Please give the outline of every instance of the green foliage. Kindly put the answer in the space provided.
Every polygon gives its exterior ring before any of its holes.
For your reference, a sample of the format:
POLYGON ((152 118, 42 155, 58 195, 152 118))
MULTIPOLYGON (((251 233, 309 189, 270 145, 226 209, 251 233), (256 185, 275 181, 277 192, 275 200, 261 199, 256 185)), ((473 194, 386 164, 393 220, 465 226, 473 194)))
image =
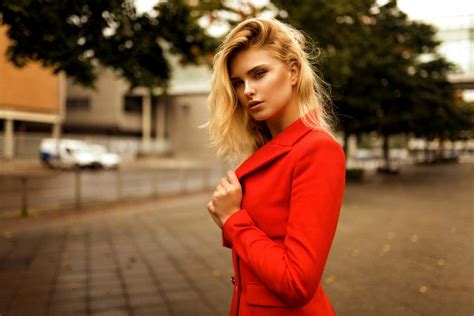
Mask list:
POLYGON ((8 27, 8 35, 12 42, 7 51, 8 58, 20 68, 30 61, 39 61, 46 67, 50 67, 57 73, 62 71, 82 85, 93 86, 98 65, 114 69, 126 79, 132 87, 138 86, 166 88, 170 73, 170 67, 167 61, 165 52, 178 55, 182 63, 196 63, 201 61, 216 47, 216 42, 207 36, 198 24, 195 9, 182 0, 172 0, 159 3, 151 13, 138 15, 131 0, 66 0, 62 1, 46 0, 5 0, 0 3, 0 22, 8 27))

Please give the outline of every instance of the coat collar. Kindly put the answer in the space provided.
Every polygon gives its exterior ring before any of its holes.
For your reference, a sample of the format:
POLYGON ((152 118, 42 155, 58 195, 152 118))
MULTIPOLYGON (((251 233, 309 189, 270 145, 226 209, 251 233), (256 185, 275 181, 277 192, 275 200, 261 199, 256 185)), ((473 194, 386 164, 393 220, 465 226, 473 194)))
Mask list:
POLYGON ((312 130, 304 124, 301 118, 299 118, 263 146, 256 151, 243 162, 241 164, 236 170, 237 177, 240 179, 251 172, 264 166, 289 152, 294 144, 297 142, 305 135, 312 130))

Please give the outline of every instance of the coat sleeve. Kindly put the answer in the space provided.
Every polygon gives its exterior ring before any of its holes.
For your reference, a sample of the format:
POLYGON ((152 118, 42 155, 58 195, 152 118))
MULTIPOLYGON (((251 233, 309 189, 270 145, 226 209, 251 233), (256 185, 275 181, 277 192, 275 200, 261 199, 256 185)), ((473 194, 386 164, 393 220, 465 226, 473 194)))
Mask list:
POLYGON ((223 247, 232 248, 232 244, 230 242, 226 237, 223 231, 222 232, 222 245, 223 247))
POLYGON ((225 241, 233 247, 241 259, 245 261, 267 288, 277 294, 290 305, 295 307, 304 305, 312 298, 318 287, 334 236, 341 207, 345 183, 345 158, 341 146, 335 141, 330 138, 316 141, 300 150, 293 172, 288 223, 286 236, 283 244, 279 244, 268 238, 266 234, 256 226, 246 209, 242 209, 232 215, 224 224, 223 230, 225 241))

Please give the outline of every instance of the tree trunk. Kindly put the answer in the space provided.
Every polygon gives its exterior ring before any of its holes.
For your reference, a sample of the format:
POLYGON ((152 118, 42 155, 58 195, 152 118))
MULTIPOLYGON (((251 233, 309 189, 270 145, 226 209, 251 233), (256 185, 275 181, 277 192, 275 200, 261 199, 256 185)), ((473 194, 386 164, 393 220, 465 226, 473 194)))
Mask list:
POLYGON ((346 157, 347 160, 348 150, 348 146, 349 138, 350 134, 346 132, 344 132, 344 142, 343 147, 344 153, 346 157))
POLYGON ((431 158, 429 150, 429 140, 427 139, 425 139, 424 158, 423 156, 424 161, 422 162, 426 163, 431 162, 431 158))
POLYGON ((436 157, 438 161, 443 161, 445 150, 445 140, 443 136, 439 141, 439 145, 437 153, 437 157, 436 157))
POLYGON ((390 170, 390 166, 389 147, 389 136, 388 134, 384 134, 383 137, 383 155, 385 162, 385 168, 386 170, 390 170))

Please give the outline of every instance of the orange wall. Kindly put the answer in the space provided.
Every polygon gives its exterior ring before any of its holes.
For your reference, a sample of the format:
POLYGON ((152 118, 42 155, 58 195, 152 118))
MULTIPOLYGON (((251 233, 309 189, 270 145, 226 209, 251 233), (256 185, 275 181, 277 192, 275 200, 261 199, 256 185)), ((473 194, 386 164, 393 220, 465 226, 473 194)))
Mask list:
POLYGON ((7 60, 5 54, 8 44, 8 40, 5 27, 0 27, 0 109, 18 110, 32 112, 53 112, 57 113, 59 109, 59 76, 55 75, 49 70, 42 67, 37 63, 28 63, 24 68, 17 68, 7 60))

